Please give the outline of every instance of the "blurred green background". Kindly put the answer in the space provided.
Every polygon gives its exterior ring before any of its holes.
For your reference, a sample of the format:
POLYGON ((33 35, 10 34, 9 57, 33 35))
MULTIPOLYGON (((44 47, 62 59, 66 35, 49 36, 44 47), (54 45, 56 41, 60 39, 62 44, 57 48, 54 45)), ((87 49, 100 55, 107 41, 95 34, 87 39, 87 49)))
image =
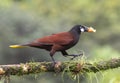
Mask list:
MULTIPOLYGON (((91 26, 97 30, 97 32, 95 33, 86 33, 82 34, 79 43, 74 47, 67 51, 70 53, 79 53, 80 49, 84 51, 87 58, 87 60, 96 61, 103 60, 107 60, 111 58, 118 57, 120 56, 120 27, 119 29, 120 23, 120 0, 0 0, 0 64, 9 64, 22 63, 32 61, 51 61, 51 58, 49 56, 49 52, 42 50, 34 48, 13 49, 9 48, 9 45, 14 44, 19 44, 28 42, 41 37, 55 33, 64 31, 68 31, 72 27, 77 24, 85 25, 87 26, 91 26)), ((42 73, 44 74, 37 75, 23 76, 19 77, 15 76, 12 76, 11 81, 11 83, 45 83, 63 83, 61 82, 77 83, 77 81, 73 80, 67 75, 65 74, 62 78, 62 74, 48 73, 42 73)), ((82 75, 80 78, 80 83, 120 83, 120 70, 119 68, 117 69, 109 70, 94 74, 95 73, 90 73, 87 75, 83 77, 82 75)), ((63 57, 60 53, 56 53, 54 57, 55 57, 56 60, 61 61, 65 61, 65 60, 69 61, 69 58, 63 57)), ((3 80, 1 80, 0 83, 3 83, 3 80)))

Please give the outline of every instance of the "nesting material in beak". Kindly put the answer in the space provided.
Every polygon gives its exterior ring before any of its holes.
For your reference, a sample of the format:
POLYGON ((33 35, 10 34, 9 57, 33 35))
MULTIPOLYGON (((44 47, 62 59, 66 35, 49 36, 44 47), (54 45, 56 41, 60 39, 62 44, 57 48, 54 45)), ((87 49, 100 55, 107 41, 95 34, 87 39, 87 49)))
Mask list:
POLYGON ((94 28, 90 27, 88 28, 88 32, 96 32, 96 30, 94 28))

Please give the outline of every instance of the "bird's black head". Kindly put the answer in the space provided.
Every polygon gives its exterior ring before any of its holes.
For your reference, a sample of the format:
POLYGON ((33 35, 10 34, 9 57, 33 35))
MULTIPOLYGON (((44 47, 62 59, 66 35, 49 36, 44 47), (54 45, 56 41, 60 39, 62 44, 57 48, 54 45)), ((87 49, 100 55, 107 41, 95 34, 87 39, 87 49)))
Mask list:
POLYGON ((72 32, 76 32, 80 34, 82 32, 96 32, 96 30, 91 27, 89 27, 81 25, 76 25, 69 31, 72 32))

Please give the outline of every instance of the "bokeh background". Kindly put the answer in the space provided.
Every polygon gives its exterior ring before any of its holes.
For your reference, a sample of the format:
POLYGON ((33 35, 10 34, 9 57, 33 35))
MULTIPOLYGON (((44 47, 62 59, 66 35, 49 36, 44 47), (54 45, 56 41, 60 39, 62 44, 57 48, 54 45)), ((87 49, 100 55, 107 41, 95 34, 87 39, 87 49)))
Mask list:
MULTIPOLYGON (((0 0, 0 64, 9 64, 22 63, 32 61, 51 61, 51 59, 48 52, 39 49, 33 48, 13 49, 9 48, 9 45, 14 44, 18 44, 25 43, 44 36, 59 32, 66 31, 67 31, 73 27, 74 25, 78 24, 95 27, 94 28, 98 31, 95 33, 86 33, 82 34, 79 43, 74 47, 67 51, 72 54, 76 52, 76 54, 80 52, 80 50, 83 50, 88 61, 89 60, 94 61, 107 60, 111 58, 119 57, 120 55, 120 4, 120 0, 0 0)), ((70 76, 66 74, 63 76, 62 74, 48 73, 43 73, 43 74, 24 76, 19 77, 15 76, 11 76, 11 83, 45 83, 60 83, 64 82, 74 83, 78 82, 70 78, 70 76)), ((85 77, 80 77, 80 83, 119 83, 120 81, 120 70, 119 68, 117 69, 109 70, 94 74, 95 73, 88 73, 90 74, 83 76, 85 77)), ((70 58, 63 57, 60 53, 56 53, 54 57, 58 61, 69 61, 70 58)), ((3 83, 3 80, 1 80, 0 83, 3 83)))

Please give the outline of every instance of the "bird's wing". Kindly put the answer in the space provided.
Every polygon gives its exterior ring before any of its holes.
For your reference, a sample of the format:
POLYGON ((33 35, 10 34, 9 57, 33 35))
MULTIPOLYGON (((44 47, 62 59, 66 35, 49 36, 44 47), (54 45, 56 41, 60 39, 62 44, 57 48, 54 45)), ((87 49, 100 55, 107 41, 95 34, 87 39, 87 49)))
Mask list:
POLYGON ((60 45, 66 45, 72 43, 74 40, 73 35, 67 32, 64 32, 60 33, 53 35, 53 42, 60 45))
POLYGON ((65 45, 69 44, 73 42, 73 38, 72 34, 71 34, 67 32, 63 32, 61 33, 55 34, 48 36, 46 36, 42 38, 40 38, 32 42, 33 44, 46 45, 52 45, 56 44, 61 45, 65 45))

